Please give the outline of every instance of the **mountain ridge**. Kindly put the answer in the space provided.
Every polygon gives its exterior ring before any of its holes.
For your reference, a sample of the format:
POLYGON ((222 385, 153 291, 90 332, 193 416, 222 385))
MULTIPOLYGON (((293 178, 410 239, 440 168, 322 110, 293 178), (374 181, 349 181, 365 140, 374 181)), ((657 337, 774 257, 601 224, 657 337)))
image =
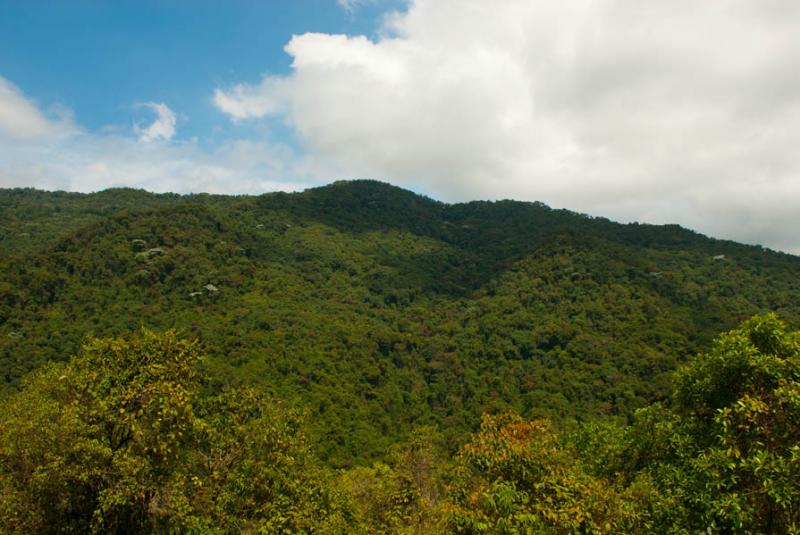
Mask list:
MULTIPOLYGON (((370 203, 376 204, 381 198, 376 194, 403 196, 404 206, 386 207, 396 210, 402 207, 427 205, 429 209, 440 209, 454 219, 462 218, 465 211, 490 210, 497 212, 506 207, 506 216, 512 216, 520 210, 541 210, 574 217, 575 221, 586 220, 619 227, 621 234, 644 230, 657 234, 678 231, 684 240, 703 239, 712 240, 722 247, 733 245, 759 248, 779 255, 798 256, 756 244, 745 244, 734 240, 715 238, 674 223, 656 224, 635 222, 623 223, 613 221, 605 217, 586 214, 563 208, 552 208, 539 201, 526 201, 506 199, 492 201, 478 200, 455 203, 446 203, 385 182, 369 179, 343 180, 293 193, 271 192, 255 195, 235 195, 200 193, 179 194, 175 193, 153 193, 142 189, 128 188, 112 188, 90 193, 40 190, 33 188, 0 188, 0 211, 5 212, 24 209, 30 211, 30 204, 23 207, 11 203, 17 197, 34 195, 38 200, 61 201, 93 198, 108 203, 90 210, 99 215, 127 208, 136 209, 136 205, 126 198, 127 204, 120 200, 133 195, 138 202, 153 201, 157 203, 206 204, 223 204, 255 202, 268 209, 287 202, 299 208, 362 208, 370 203), (346 204, 337 206, 329 204, 335 197, 343 192, 360 192, 361 205, 346 204)), ((42 215, 28 213, 38 218, 42 215)))

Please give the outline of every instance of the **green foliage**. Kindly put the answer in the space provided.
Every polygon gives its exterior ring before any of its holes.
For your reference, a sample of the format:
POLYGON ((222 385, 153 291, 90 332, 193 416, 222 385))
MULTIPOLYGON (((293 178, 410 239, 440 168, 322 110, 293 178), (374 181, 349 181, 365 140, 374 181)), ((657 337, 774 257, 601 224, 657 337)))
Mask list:
POLYGON ((800 263, 796 257, 709 239, 674 226, 622 225, 536 204, 507 201, 447 205, 374 181, 354 181, 291 194, 250 197, 154 195, 135 190, 114 190, 88 195, 16 190, 0 190, 0 377, 11 391, 27 371, 77 352, 84 336, 123 336, 141 326, 158 330, 176 329, 203 341, 214 390, 237 384, 258 384, 273 396, 309 409, 313 441, 328 464, 344 467, 386 460, 385 452, 418 425, 440 425, 452 450, 476 428, 481 413, 509 411, 561 421, 603 419, 629 421, 637 409, 670 396, 672 373, 688 355, 707 349, 715 334, 762 310, 776 310, 791 324, 800 324, 800 263))
POLYGON ((201 356, 196 343, 178 339, 173 333, 159 335, 145 331, 139 338, 92 340, 68 364, 47 366, 27 379, 20 393, 3 402, 0 425, 0 486, 4 499, 0 514, 0 527, 4 531, 48 533, 93 532, 125 533, 199 531, 335 531, 346 516, 343 499, 331 488, 323 470, 316 465, 303 438, 300 417, 273 404, 254 388, 229 390, 213 397, 201 397, 197 366, 201 356))
POLYGON ((386 461, 333 473, 317 461, 304 434, 303 412, 275 401, 256 386, 213 388, 197 343, 178 338, 172 331, 160 335, 144 330, 137 338, 90 339, 69 362, 48 364, 25 378, 20 391, 0 400, 0 532, 47 533, 99 532, 108 533, 421 533, 682 533, 709 532, 798 533, 800 515, 800 337, 771 314, 755 317, 718 339, 710 350, 677 372, 671 407, 656 403, 638 411, 631 426, 601 420, 560 435, 548 419, 527 420, 512 414, 484 415, 481 427, 448 459, 446 439, 435 427, 420 427, 386 452, 386 461))
POLYGON ((417 428, 406 441, 393 447, 389 455, 389 464, 377 463, 370 467, 357 467, 342 473, 340 484, 352 497, 361 524, 369 533, 422 534, 443 532, 446 515, 446 507, 444 481, 450 469, 450 463, 445 454, 440 433, 429 427, 417 428))
POLYGON ((621 493, 607 483, 589 476, 569 449, 562 447, 548 420, 527 421, 508 414, 495 417, 484 416, 481 428, 461 450, 457 458, 458 465, 451 491, 454 506, 450 518, 449 531, 456 533, 489 533, 504 534, 527 533, 610 533, 643 531, 634 509, 625 502, 621 493))
POLYGON ((291 194, 250 197, 156 195, 119 189, 89 195, 0 189, 0 435, 0 512, 6 529, 121 530, 124 524, 147 530, 425 532, 637 531, 642 532, 719 531, 790 532, 797 529, 798 337, 773 316, 759 316, 711 344, 716 335, 763 311, 773 311, 791 326, 800 325, 800 258, 710 238, 673 226, 623 225, 533 203, 506 201, 447 205, 374 181, 354 181, 291 194), (202 349, 171 334, 122 339, 142 327, 202 339, 202 349), (477 433, 481 414, 521 414, 520 418, 493 415, 477 433), (83 344, 86 335, 103 338, 83 344))
POLYGON ((603 422, 590 424, 569 436, 565 446, 544 419, 530 422, 513 416, 485 417, 481 429, 461 450, 453 494, 455 506, 450 528, 458 533, 627 532, 653 533, 698 532, 798 533, 800 525, 800 332, 787 332, 785 325, 773 314, 754 317, 718 339, 708 353, 699 356, 676 374, 672 407, 656 404, 638 411, 633 425, 626 428, 603 422))
POLYGON ((744 525, 761 532, 797 532, 800 528, 800 421, 800 332, 787 333, 784 325, 774 314, 752 318, 734 331, 720 337, 711 352, 699 358, 676 376, 675 410, 685 418, 701 449, 687 468, 703 509, 702 519, 711 525, 740 530, 744 525))
POLYGON ((797 332, 787 332, 784 324, 773 314, 755 317, 717 339, 711 351, 698 357, 677 373, 673 407, 669 409, 657 406, 638 411, 635 424, 622 433, 621 439, 605 448, 602 463, 595 468, 597 472, 631 481, 648 482, 658 488, 658 498, 650 504, 655 524, 665 531, 673 529, 707 530, 728 532, 795 533, 800 526, 800 397, 800 346, 797 332))

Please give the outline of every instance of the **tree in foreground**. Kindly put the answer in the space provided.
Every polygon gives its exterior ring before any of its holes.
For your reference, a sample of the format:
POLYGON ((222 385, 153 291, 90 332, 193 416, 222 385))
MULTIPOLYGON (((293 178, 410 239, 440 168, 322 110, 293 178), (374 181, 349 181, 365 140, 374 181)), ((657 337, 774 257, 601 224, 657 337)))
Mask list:
POLYGON ((618 489, 605 481, 588 475, 572 452, 561 444, 556 434, 547 420, 526 421, 516 416, 506 414, 498 416, 485 415, 480 429, 462 449, 456 459, 457 465, 450 491, 453 501, 449 528, 451 532, 476 534, 480 533, 503 534, 532 533, 614 533, 639 531, 641 526, 631 500, 618 489))
POLYGON ((135 339, 91 340, 69 363, 49 365, 27 378, 21 392, 2 402, 0 416, 0 532, 41 533, 87 532, 122 533, 199 531, 203 532, 343 532, 348 513, 343 501, 311 455, 301 431, 301 415, 268 400, 254 388, 231 389, 214 396, 202 396, 197 367, 201 357, 196 343, 178 339, 173 333, 157 334, 145 332, 135 339))
POLYGON ((433 533, 442 533, 445 528, 446 506, 444 482, 451 466, 445 454, 442 435, 434 427, 418 427, 406 441, 392 447, 385 462, 376 463, 369 467, 356 467, 342 473, 339 482, 352 498, 353 507, 356 512, 359 526, 366 533, 390 533, 400 535, 425 535, 433 533))
POLYGON ((800 533, 800 333, 787 331, 785 325, 773 314, 751 318, 739 328, 719 336, 709 352, 699 356, 676 373, 672 403, 667 407, 657 404, 637 412, 634 424, 627 428, 598 424, 590 425, 570 440, 557 436, 548 420, 527 421, 512 415, 485 416, 480 430, 465 444, 456 459, 458 469, 452 474, 450 530, 457 533, 721 533, 800 533))
POLYGON ((596 456, 597 472, 632 484, 651 485, 654 490, 647 509, 653 531, 665 533, 679 531, 699 532, 800 533, 800 332, 787 332, 785 325, 773 314, 751 318, 739 328, 721 335, 708 353, 699 356, 677 372, 671 408, 656 405, 640 410, 633 425, 611 438, 599 437, 584 454, 596 456))
POLYGON ((734 531, 743 529, 764 533, 800 533, 800 332, 787 332, 784 324, 773 314, 752 318, 739 328, 720 337, 711 351, 677 373, 674 399, 675 411, 683 421, 690 451, 679 450, 685 463, 688 505, 701 524, 717 529, 734 531))

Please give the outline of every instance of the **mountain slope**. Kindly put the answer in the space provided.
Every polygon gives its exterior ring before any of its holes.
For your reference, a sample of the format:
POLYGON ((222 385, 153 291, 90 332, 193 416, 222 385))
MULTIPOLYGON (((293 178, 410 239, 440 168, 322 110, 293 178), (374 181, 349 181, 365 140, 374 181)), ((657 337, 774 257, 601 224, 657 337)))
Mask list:
POLYGON ((670 372, 682 361, 708 345, 712 337, 755 313, 774 310, 793 325, 800 325, 800 258, 706 237, 675 226, 623 225, 533 203, 506 201, 446 205, 382 183, 356 180, 291 194, 248 197, 154 195, 129 189, 86 195, 17 190, 0 190, 0 269, 0 376, 11 389, 25 372, 49 360, 63 359, 74 353, 85 335, 123 335, 140 327, 177 329, 201 339, 211 357, 206 363, 214 378, 209 390, 231 383, 258 381, 279 398, 308 407, 322 454, 337 465, 379 456, 415 425, 439 424, 454 443, 477 425, 480 412, 512 408, 528 415, 550 415, 561 419, 628 418, 634 409, 668 394, 670 372))

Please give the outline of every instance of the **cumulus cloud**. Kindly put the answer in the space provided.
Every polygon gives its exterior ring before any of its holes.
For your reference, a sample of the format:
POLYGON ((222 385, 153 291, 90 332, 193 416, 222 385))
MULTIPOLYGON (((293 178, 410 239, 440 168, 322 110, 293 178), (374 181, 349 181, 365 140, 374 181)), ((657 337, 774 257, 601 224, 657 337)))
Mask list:
POLYGON ((145 142, 150 142, 158 140, 163 140, 168 141, 174 136, 177 122, 175 113, 164 103, 147 102, 139 105, 150 109, 155 112, 156 116, 152 123, 145 128, 141 128, 138 124, 134 126, 134 130, 139 136, 139 140, 145 142))
POLYGON ((71 131, 75 128, 67 113, 62 110, 56 109, 53 117, 45 114, 30 100, 23 95, 13 84, 4 78, 0 76, 0 139, 13 140, 26 140, 60 135, 71 131))
POLYGON ((406 11, 389 17, 381 39, 311 33, 293 37, 285 49, 293 58, 293 73, 284 77, 268 76, 261 83, 216 90, 215 104, 237 121, 279 116, 295 130, 315 167, 329 176, 338 178, 375 177, 410 186, 450 201, 484 198, 530 199, 617 219, 678 223, 718 236, 800 251, 795 229, 800 228, 800 157, 795 146, 800 134, 800 3, 779 0, 703 2, 692 0, 591 0, 558 3, 541 0, 415 0, 406 11))

